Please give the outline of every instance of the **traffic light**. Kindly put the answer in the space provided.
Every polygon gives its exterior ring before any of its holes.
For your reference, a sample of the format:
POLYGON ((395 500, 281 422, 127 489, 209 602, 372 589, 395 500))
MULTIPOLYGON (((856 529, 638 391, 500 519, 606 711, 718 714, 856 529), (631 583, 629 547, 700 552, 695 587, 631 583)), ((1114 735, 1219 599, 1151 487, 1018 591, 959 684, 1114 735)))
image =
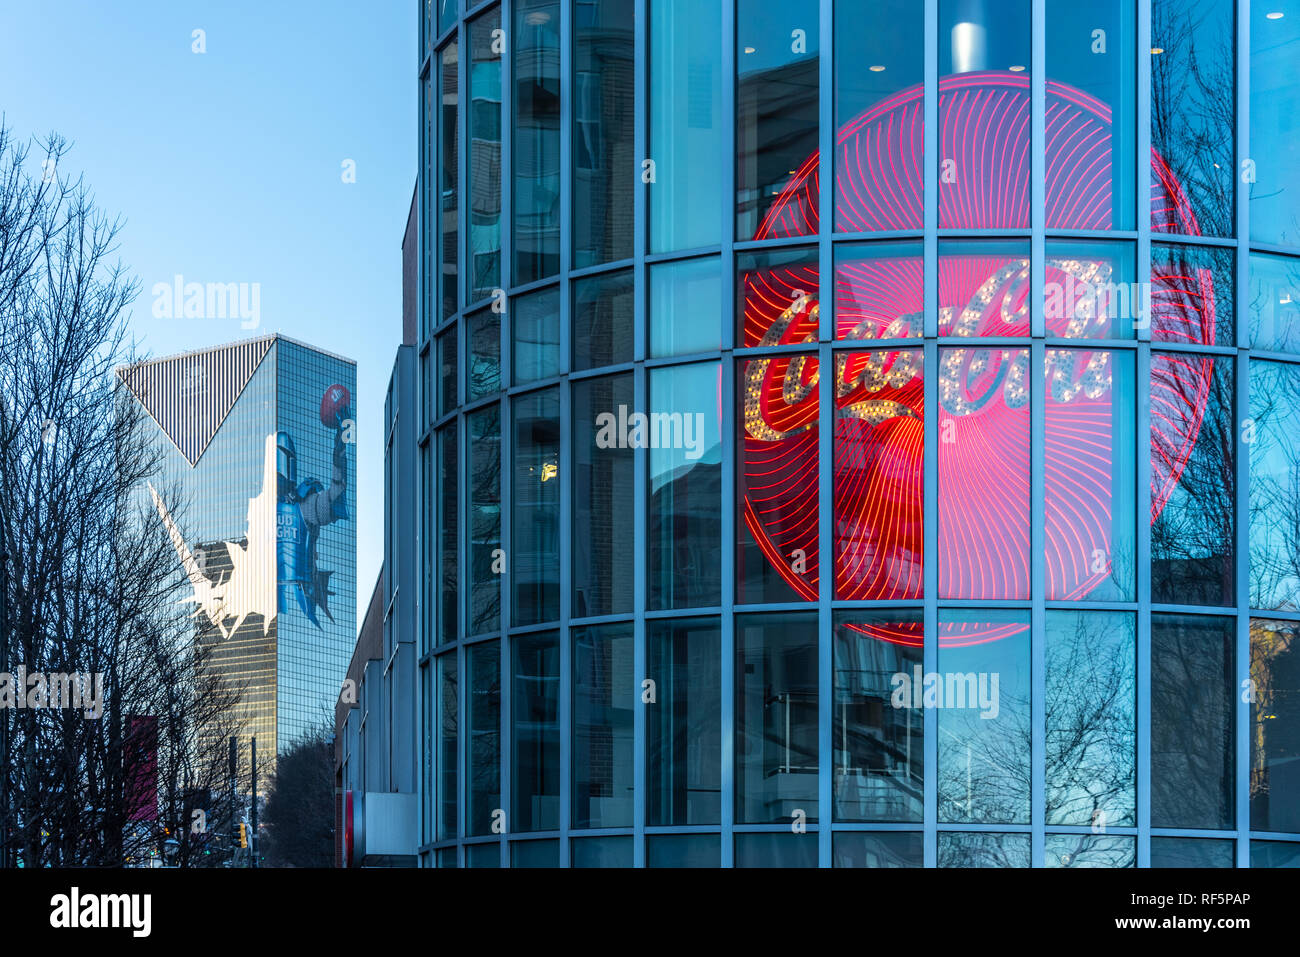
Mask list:
POLYGON ((240 846, 242 848, 247 848, 247 843, 246 824, 242 822, 239 824, 240 846))

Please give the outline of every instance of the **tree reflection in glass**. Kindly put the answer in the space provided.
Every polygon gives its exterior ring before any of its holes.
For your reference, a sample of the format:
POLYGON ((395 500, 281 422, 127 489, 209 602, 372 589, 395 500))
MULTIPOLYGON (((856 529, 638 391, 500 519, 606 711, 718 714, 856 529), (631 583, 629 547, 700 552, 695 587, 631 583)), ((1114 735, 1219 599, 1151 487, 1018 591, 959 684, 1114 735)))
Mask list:
POLYGON ((956 832, 940 832, 938 836, 937 861, 939 867, 956 868, 1024 868, 1031 866, 1031 839, 1028 833, 956 832))
POLYGON ((1030 818, 1031 709, 1030 704, 1030 635, 1028 611, 978 610, 939 610, 938 671, 935 696, 938 712, 938 801, 940 822, 1029 824, 1030 818))
POLYGON ((1234 181, 1235 145, 1235 38, 1233 0, 1153 0, 1151 12, 1151 65, 1152 231, 1214 236, 1233 236, 1235 223, 1234 181))
POLYGON ((1081 611, 1050 611, 1046 612, 1046 821, 1048 825, 1134 826, 1135 822, 1135 683, 1136 649, 1135 618, 1131 612, 1081 611))
POLYGON ((1136 863, 1136 853, 1135 838, 1125 836, 1093 834, 1048 834, 1045 841, 1045 866, 1049 868, 1117 868, 1134 867, 1136 863))

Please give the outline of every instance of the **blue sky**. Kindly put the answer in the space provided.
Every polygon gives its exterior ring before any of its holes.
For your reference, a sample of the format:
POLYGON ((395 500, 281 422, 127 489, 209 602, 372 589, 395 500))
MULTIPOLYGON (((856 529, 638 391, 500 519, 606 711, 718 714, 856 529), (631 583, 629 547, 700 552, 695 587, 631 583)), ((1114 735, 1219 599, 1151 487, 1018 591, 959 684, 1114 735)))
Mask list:
POLYGON ((401 332, 400 246, 416 175, 417 5, 399 0, 342 3, 335 0, 207 0, 203 2, 44 0, 36 3, 6 2, 0 34, 0 111, 15 137, 58 132, 74 144, 59 173, 83 172, 102 209, 123 216, 120 258, 143 284, 130 321, 141 349, 157 357, 278 331, 358 362, 358 622, 382 561, 382 402, 401 332), (188 282, 260 283, 260 327, 243 330, 238 319, 155 319, 150 289, 178 274, 188 282), (355 161, 356 183, 343 183, 343 161, 355 161), (195 29, 205 31, 206 53, 193 53, 195 29))

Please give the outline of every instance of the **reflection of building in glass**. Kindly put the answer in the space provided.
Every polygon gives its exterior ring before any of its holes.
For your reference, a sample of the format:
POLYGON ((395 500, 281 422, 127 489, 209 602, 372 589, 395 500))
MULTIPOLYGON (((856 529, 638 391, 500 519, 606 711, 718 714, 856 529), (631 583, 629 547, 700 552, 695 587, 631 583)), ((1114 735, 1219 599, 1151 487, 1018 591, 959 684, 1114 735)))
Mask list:
POLYGON ((427 32, 426 97, 449 88, 438 72, 467 43, 470 116, 426 128, 422 210, 455 165, 471 175, 454 245, 444 216, 420 224, 437 273, 472 272, 454 300, 422 311, 420 460, 422 863, 432 866, 1274 866, 1300 855, 1300 825, 1278 808, 1300 806, 1300 718, 1284 705, 1300 683, 1266 634, 1299 625, 1300 353, 1288 324, 1300 299, 1296 142, 1288 116, 1255 92, 1293 99, 1300 86, 1284 61, 1300 34, 1300 6, 1278 0, 1239 30, 1236 0, 1126 0, 1097 7, 1060 0, 940 0, 930 15, 915 1, 646 0, 644 28, 633 29, 633 3, 521 0, 427 32), (598 419, 645 412, 647 432, 601 441, 598 419), (671 429, 695 414, 704 420, 698 449, 671 429))
POLYGON ((1252 826, 1264 831, 1291 832, 1300 830, 1300 804, 1293 799, 1300 786, 1300 692, 1300 622, 1256 619, 1251 624, 1251 677, 1253 684, 1255 718, 1252 723, 1250 791, 1252 826))
POLYGON ((177 606, 193 614, 196 640, 210 649, 209 660, 239 697, 244 736, 257 736, 273 767, 274 755, 309 730, 324 723, 339 687, 355 635, 355 364, 278 335, 144 363, 121 370, 121 379, 152 420, 163 469, 140 498, 161 531, 170 536, 177 555, 177 606))
POLYGON ((472 57, 469 64, 469 138, 470 158, 468 198, 469 204, 469 243, 467 269, 470 283, 468 293, 470 300, 482 298, 500 285, 502 224, 501 176, 502 172, 502 143, 501 112, 503 99, 501 57, 492 48, 500 42, 492 33, 500 28, 500 12, 495 12, 478 19, 471 29, 472 57))

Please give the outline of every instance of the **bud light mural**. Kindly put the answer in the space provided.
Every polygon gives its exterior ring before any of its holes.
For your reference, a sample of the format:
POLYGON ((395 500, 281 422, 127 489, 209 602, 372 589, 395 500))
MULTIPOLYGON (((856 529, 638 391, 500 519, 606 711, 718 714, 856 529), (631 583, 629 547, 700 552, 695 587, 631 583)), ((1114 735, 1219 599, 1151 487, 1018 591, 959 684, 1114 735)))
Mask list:
POLYGON ((352 424, 350 391, 344 385, 334 384, 327 388, 321 402, 321 426, 333 435, 331 471, 327 481, 314 477, 299 477, 295 444, 290 432, 280 431, 276 435, 278 612, 283 614, 291 607, 297 607, 319 628, 318 611, 333 621, 329 605, 331 571, 318 567, 317 554, 321 530, 332 523, 349 519, 346 500, 348 465, 344 433, 352 424))

